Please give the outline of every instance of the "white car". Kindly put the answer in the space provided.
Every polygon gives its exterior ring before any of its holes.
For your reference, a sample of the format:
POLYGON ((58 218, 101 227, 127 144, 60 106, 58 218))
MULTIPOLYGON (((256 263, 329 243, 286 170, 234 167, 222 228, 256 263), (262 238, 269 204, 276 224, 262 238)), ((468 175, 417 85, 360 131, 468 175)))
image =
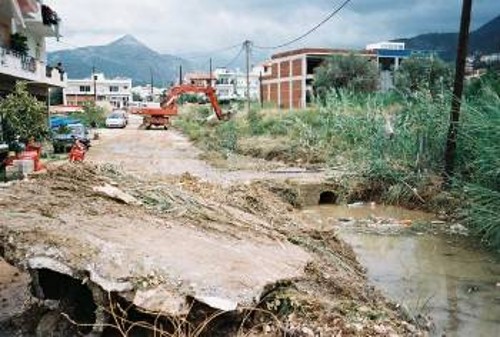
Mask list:
POLYGON ((128 123, 126 112, 122 111, 113 111, 106 119, 105 124, 107 128, 125 128, 128 123))

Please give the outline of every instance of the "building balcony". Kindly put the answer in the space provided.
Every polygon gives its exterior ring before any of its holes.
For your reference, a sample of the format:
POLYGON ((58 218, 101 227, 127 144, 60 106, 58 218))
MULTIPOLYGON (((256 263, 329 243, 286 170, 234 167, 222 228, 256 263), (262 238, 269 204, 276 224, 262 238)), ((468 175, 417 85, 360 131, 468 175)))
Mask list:
POLYGON ((49 7, 45 5, 41 5, 39 11, 27 13, 24 13, 24 21, 29 30, 36 34, 40 36, 49 37, 59 37, 59 31, 60 19, 56 12, 49 7))
POLYGON ((52 87, 66 87, 66 75, 61 73, 58 68, 47 67, 45 63, 32 57, 28 56, 20 55, 8 49, 0 48, 0 75, 8 76, 17 79, 35 83, 52 87))

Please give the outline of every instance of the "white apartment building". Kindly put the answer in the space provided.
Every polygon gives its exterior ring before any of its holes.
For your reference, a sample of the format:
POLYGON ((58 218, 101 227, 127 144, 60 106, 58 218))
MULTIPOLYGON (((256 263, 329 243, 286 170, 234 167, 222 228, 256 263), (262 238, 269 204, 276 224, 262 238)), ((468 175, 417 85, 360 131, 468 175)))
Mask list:
POLYGON ((94 73, 91 77, 84 79, 67 79, 67 86, 64 90, 64 104, 72 106, 82 105, 86 102, 109 102, 114 108, 125 108, 132 100, 132 80, 129 78, 120 78, 108 79, 101 73, 94 73))
POLYGON ((1 0, 0 5, 0 97, 6 95, 11 92, 17 81, 22 80, 28 82, 28 91, 41 99, 45 99, 48 95, 48 88, 53 87, 64 87, 66 75, 58 69, 47 63, 45 38, 59 38, 59 31, 60 19, 55 11, 43 4, 42 0, 1 0))
MULTIPOLYGON (((242 100, 246 98, 247 82, 246 73, 240 70, 241 69, 232 70, 225 68, 217 68, 214 72, 215 86, 219 101, 220 100, 242 100)), ((254 67, 250 73, 250 98, 257 101, 260 97, 260 76, 263 71, 263 67, 254 67)))
POLYGON ((167 89, 163 88, 160 88, 152 87, 149 84, 145 86, 137 86, 132 88, 131 91, 133 96, 137 96, 137 98, 140 98, 140 101, 147 102, 160 102, 161 99, 164 91, 167 89))

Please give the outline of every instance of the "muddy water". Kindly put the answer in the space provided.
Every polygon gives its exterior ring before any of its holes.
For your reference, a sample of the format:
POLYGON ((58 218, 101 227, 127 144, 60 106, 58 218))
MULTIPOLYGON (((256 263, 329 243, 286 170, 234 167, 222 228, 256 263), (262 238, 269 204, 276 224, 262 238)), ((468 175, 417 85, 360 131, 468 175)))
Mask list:
POLYGON ((393 300, 403 305, 410 315, 425 314, 432 318, 434 325, 431 335, 437 336, 500 336, 500 257, 475 249, 469 248, 447 237, 441 236, 411 234, 406 231, 382 235, 376 231, 368 232, 362 228, 368 226, 366 220, 361 227, 353 223, 344 223, 334 220, 339 218, 370 219, 379 223, 398 223, 398 220, 413 220, 417 222, 432 219, 428 214, 391 207, 371 206, 350 208, 343 206, 319 206, 302 211, 309 224, 321 227, 336 226, 341 237, 352 245, 360 261, 366 268, 371 282, 393 300))

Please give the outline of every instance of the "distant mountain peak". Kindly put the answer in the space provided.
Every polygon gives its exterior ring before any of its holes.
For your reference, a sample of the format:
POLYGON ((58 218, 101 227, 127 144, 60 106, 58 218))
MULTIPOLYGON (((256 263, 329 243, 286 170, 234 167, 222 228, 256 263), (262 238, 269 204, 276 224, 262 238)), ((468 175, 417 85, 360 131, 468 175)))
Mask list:
POLYGON ((116 45, 139 46, 145 46, 144 44, 132 35, 131 34, 127 34, 111 43, 111 44, 116 45))
POLYGON ((111 78, 116 77, 131 77, 135 85, 149 83, 153 75, 157 84, 165 85, 170 82, 175 81, 177 76, 177 71, 179 64, 183 65, 184 69, 190 69, 190 64, 186 60, 167 55, 162 55, 148 47, 132 35, 125 35, 106 45, 88 47, 82 50, 65 50, 49 53, 48 57, 50 65, 58 62, 62 62, 69 77, 72 78, 85 78, 88 74, 89 70, 94 66, 107 77, 111 78))

